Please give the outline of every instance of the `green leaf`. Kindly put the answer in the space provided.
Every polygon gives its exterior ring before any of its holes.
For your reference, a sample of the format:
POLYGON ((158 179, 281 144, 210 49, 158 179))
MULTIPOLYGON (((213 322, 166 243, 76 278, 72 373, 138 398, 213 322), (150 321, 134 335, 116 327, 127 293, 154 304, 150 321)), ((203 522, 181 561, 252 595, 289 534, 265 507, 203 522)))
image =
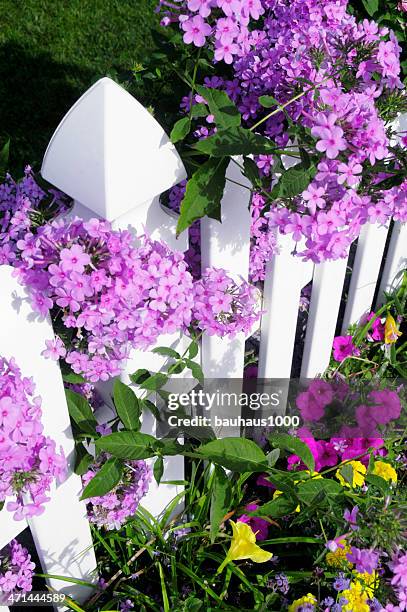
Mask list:
POLYGON ((92 410, 89 404, 84 397, 68 389, 65 392, 67 400, 68 410, 71 417, 81 431, 92 435, 96 434, 96 427, 97 423, 92 410))
POLYGON ((192 341, 188 349, 188 354, 190 359, 194 359, 198 354, 199 350, 199 346, 197 342, 196 341, 192 341))
POLYGON ((260 507, 254 512, 250 513, 256 516, 266 516, 270 517, 277 518, 285 516, 294 512, 298 504, 294 501, 290 499, 283 495, 281 495, 260 507))
POLYGON ((306 190, 310 183, 316 175, 316 170, 315 166, 306 167, 302 164, 297 165, 297 166, 290 168, 283 173, 278 182, 274 187, 271 195, 276 198, 287 198, 294 197, 300 194, 305 190, 306 190))
POLYGON ((248 157, 244 157, 243 166, 244 164, 244 172, 245 176, 249 179, 252 185, 257 185, 260 179, 259 174, 259 170, 254 160, 248 157))
POLYGON ((177 121, 172 129, 170 136, 171 142, 174 144, 182 140, 189 134, 191 127, 191 122, 189 117, 184 117, 177 121))
POLYGON ((160 389, 165 385, 168 380, 168 375, 160 372, 151 376, 145 380, 140 384, 141 388, 148 390, 156 391, 160 389))
POLYGON ((126 429, 130 430, 139 431, 141 424, 140 419, 141 413, 141 409, 139 400, 132 389, 118 379, 116 379, 113 388, 113 397, 117 413, 119 417, 126 429))
POLYGON ((310 449, 303 441, 298 438, 291 436, 288 434, 273 434, 269 436, 270 443, 275 447, 289 452, 295 455, 298 455, 303 462, 312 473, 315 469, 315 461, 310 449))
POLYGON ((320 479, 314 478, 300 483, 297 488, 297 494, 301 502, 305 503, 307 505, 313 501, 317 495, 321 495, 321 501, 329 497, 336 497, 343 494, 343 488, 339 483, 333 480, 321 478, 320 479))
POLYGON ((84 490, 81 497, 82 500, 92 497, 102 496, 109 492, 119 483, 123 473, 123 467, 122 462, 115 458, 109 458, 106 462, 87 485, 84 490))
POLYGON ((88 469, 91 464, 94 460, 94 458, 88 452, 82 443, 75 443, 75 463, 74 470, 77 475, 83 475, 88 469))
POLYGON ((197 363, 187 358, 184 360, 187 366, 191 371, 192 374, 195 379, 203 385, 204 383, 204 375, 201 366, 197 363))
POLYGON ((185 194, 181 204, 180 215, 177 227, 177 235, 193 224, 193 222, 207 215, 220 221, 221 217, 220 208, 226 181, 226 171, 229 163, 229 159, 210 159, 200 167, 188 181, 185 194))
POLYGON ((272 154, 276 149, 276 145, 272 140, 241 127, 235 127, 224 130, 220 130, 211 136, 194 144, 192 147, 202 153, 215 157, 221 157, 239 155, 262 154, 272 154))
POLYGON ((261 472, 267 470, 266 456, 259 446, 254 442, 248 439, 237 437, 230 437, 212 441, 203 446, 199 447, 196 452, 202 457, 235 472, 261 472))
POLYGON ((241 122, 241 116, 236 106, 225 92, 197 85, 196 90, 206 101, 210 111, 214 116, 217 127, 223 129, 240 126, 241 122))
POLYGON ((362 0, 364 6, 366 10, 371 17, 378 11, 379 5, 379 0, 362 0))
POLYGON ((87 381, 82 376, 73 372, 70 373, 64 374, 63 373, 62 379, 63 377, 63 381, 68 383, 75 384, 83 384, 87 381))
POLYGON ((180 358, 180 354, 176 351, 173 349, 169 347, 155 347, 151 352, 159 354, 165 356, 171 357, 175 359, 179 359, 180 358))
POLYGON ((138 432, 116 432, 102 437, 96 441, 96 446, 99 450, 103 450, 109 453, 115 457, 131 460, 142 459, 148 458, 154 456, 156 451, 161 447, 160 442, 150 435, 138 432))
POLYGON ((352 465, 349 463, 341 467, 339 470, 340 475, 344 478, 345 482, 349 483, 352 487, 353 481, 353 477, 354 471, 352 465))
POLYGON ((365 476, 365 480, 379 489, 384 496, 388 495, 390 490, 389 483, 383 478, 375 474, 368 474, 365 476))
POLYGON ((265 108, 271 108, 275 106, 280 106, 280 104, 273 96, 269 95, 261 95, 258 100, 261 105, 265 108))
POLYGON ((224 469, 216 464, 214 471, 211 496, 210 519, 210 534, 211 542, 213 543, 219 530, 219 527, 223 518, 230 509, 232 494, 230 481, 224 469))
POLYGON ((158 420, 156 421, 161 421, 161 415, 159 410, 155 404, 149 400, 148 399, 145 399, 141 400, 141 405, 144 410, 144 408, 150 411, 153 416, 158 420))
POLYGON ((133 383, 138 385, 151 376, 149 371, 144 368, 140 368, 142 369, 139 369, 134 373, 130 375, 130 378, 133 383))
POLYGON ((280 456, 280 450, 279 448, 275 448, 267 454, 267 462, 269 466, 269 467, 273 467, 276 463, 280 456))
POLYGON ((159 456, 154 463, 153 472, 154 477, 158 485, 159 485, 164 471, 164 462, 163 457, 159 456))
POLYGON ((201 117, 205 117, 208 115, 208 111, 206 105, 202 103, 198 103, 193 105, 191 111, 191 116, 195 118, 201 117))

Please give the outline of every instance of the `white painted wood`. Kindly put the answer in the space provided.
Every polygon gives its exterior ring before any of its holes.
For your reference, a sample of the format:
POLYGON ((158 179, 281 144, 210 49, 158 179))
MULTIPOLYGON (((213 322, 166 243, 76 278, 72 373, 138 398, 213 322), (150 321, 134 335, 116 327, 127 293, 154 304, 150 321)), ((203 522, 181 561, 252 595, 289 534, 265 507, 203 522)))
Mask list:
POLYGON ((384 300, 384 292, 390 292, 397 287, 401 279, 401 272, 407 268, 407 224, 396 222, 393 227, 389 247, 383 272, 381 279, 378 298, 378 305, 382 304, 384 300))
POLYGON ((350 325, 359 321, 363 315, 371 309, 387 237, 388 231, 388 227, 368 223, 363 228, 358 241, 356 254, 353 268, 342 328, 344 334, 350 325))
MULTIPOLYGON (((45 512, 41 516, 32 518, 28 521, 36 546, 44 573, 64 575, 91 581, 96 565, 85 504, 78 501, 82 488, 81 479, 72 472, 72 465, 74 449, 73 440, 60 370, 57 363, 44 358, 41 354, 45 347, 45 341, 54 337, 50 319, 39 320, 29 304, 25 291, 12 276, 12 268, 3 265, 0 269, 0 285, 2 289, 0 305, 1 320, 8 322, 0 328, 0 354, 7 358, 15 357, 23 375, 33 377, 36 387, 36 392, 42 399, 42 421, 45 433, 55 440, 58 449, 62 447, 70 465, 67 481, 51 489, 51 500, 46 506, 45 512)), ((47 581, 52 588, 71 594, 81 601, 91 593, 88 588, 51 579, 47 581)), ((3 512, 0 516, 0 527, 2 523, 3 512)))
MULTIPOLYGON (((201 245, 202 271, 208 267, 224 268, 234 278, 248 279, 249 269, 250 235, 250 225, 251 221, 249 207, 251 194, 249 181, 244 177, 236 163, 232 160, 227 171, 227 177, 232 180, 245 185, 247 189, 227 180, 221 207, 222 222, 205 217, 201 222, 201 245)), ((244 366, 244 350, 245 338, 244 334, 239 334, 233 339, 221 338, 204 334, 202 341, 202 351, 201 364, 205 376, 209 378, 242 378, 244 366)))
POLYGON ((306 334, 301 372, 301 376, 305 378, 312 378, 324 372, 329 363, 343 288, 347 265, 347 258, 335 260, 315 265, 312 290, 306 334))
POLYGON ((65 116, 53 135, 44 157, 41 173, 44 178, 97 214, 109 220, 114 220, 186 178, 185 170, 176 150, 157 121, 137 100, 111 79, 106 77, 101 79, 85 92, 65 116))
POLYGON ((261 337, 259 359, 259 378, 290 378, 301 290, 308 281, 312 272, 313 266, 312 262, 304 262, 298 257, 292 256, 293 244, 291 235, 283 235, 279 234, 277 238, 277 246, 279 251, 266 266, 266 274, 264 288, 263 309, 265 313, 262 318, 261 327, 261 337))

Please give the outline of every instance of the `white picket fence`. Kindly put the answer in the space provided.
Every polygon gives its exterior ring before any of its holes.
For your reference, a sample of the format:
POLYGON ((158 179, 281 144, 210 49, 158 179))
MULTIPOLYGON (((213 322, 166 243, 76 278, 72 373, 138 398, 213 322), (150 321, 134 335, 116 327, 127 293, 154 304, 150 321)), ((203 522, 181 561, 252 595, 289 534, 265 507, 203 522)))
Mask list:
MULTIPOLYGON (((160 194, 186 177, 185 169, 175 149, 158 123, 136 100, 110 79, 103 78, 87 91, 66 115, 51 140, 44 158, 42 173, 44 178, 73 198, 76 203, 70 216, 107 218, 117 228, 130 228, 136 233, 148 232, 153 238, 162 240, 175 250, 185 251, 188 245, 187 232, 175 239, 176 218, 161 207, 159 200, 160 194)), ((279 253, 268 263, 264 290, 264 315, 261 322, 259 378, 290 378, 292 365, 301 289, 312 280, 312 290, 301 370, 301 376, 312 377, 323 371, 328 363, 338 317, 347 267, 347 259, 315 265, 293 258, 291 237, 278 236, 279 253)), ((72 459, 73 443, 60 372, 55 363, 40 356, 46 340, 53 335, 50 320, 38 321, 25 298, 24 291, 12 277, 10 267, 0 267, 0 314, 3 324, 0 334, 0 355, 14 356, 26 376, 33 376, 43 403, 45 431, 64 447, 66 455, 72 459)), ((79 502, 80 479, 71 472, 68 480, 53 491, 52 499, 43 515, 28 521, 44 572, 95 581, 95 559, 83 502, 79 502)), ((342 329, 371 309, 377 284, 380 283, 378 302, 407 264, 407 227, 396 223, 391 231, 384 270, 378 279, 389 229, 384 227, 366 225, 358 241, 342 329)), ((206 218, 201 223, 202 265, 226 268, 232 275, 248 278, 250 237, 249 190, 228 181, 222 206, 222 223, 206 218)), ((202 367, 206 377, 243 378, 245 338, 242 334, 233 339, 222 339, 203 335, 200 354, 202 367)), ((128 374, 142 366, 158 372, 164 365, 164 358, 150 352, 134 351, 121 378, 128 383, 128 374)), ((159 488, 154 484, 142 504, 157 514, 181 488, 163 483, 159 488)), ((4 510, 0 515, 0 549, 28 525, 14 522, 4 510)), ((184 476, 183 458, 175 457, 167 461, 163 480, 182 480, 184 476)), ((49 586, 84 600, 90 592, 84 587, 50 579, 49 586)), ((159 344, 178 348, 186 346, 186 340, 180 333, 158 339, 159 344)), ((234 181, 247 184, 237 165, 231 162, 227 176, 234 181)), ((155 423, 150 415, 144 419, 143 430, 154 433, 155 423)), ((106 400, 106 417, 110 403, 108 384, 99 387, 106 400)))

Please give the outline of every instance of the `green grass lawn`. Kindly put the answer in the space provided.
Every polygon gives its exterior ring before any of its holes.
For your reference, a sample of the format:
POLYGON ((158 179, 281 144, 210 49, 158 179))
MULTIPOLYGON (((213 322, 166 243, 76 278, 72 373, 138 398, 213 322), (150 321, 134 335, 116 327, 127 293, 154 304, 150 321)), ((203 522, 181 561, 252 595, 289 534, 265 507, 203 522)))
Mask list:
MULTIPOLYGON (((66 112, 79 96, 95 81, 105 75, 125 78, 135 63, 143 60, 153 47, 151 31, 159 21, 154 12, 157 0, 0 0, 0 147, 7 137, 11 138, 10 169, 17 176, 21 175, 25 163, 30 162, 38 169, 48 142, 54 130, 66 112)), ((142 88, 138 91, 131 90, 143 103, 147 94, 142 88)))

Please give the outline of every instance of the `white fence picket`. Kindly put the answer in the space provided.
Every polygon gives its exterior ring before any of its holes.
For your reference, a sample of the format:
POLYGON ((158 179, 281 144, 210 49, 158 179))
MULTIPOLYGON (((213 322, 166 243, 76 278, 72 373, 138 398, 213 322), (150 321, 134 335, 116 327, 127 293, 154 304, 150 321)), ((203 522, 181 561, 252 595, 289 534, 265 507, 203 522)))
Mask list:
POLYGON ((301 377, 310 378, 323 373, 329 362, 337 321, 347 266, 347 258, 346 258, 315 265, 311 297, 301 370, 301 377))
POLYGON ((362 316, 370 310, 372 305, 385 246, 388 233, 388 227, 370 224, 366 224, 363 228, 358 241, 354 263, 352 267, 352 274, 342 327, 343 334, 352 323, 358 322, 362 316))
MULTIPOLYGON (((53 339, 54 335, 49 318, 41 321, 33 311, 27 299, 26 292, 12 275, 12 267, 0 266, 0 285, 2 289, 0 304, 1 320, 8 322, 0 328, 0 354, 7 358, 14 357, 24 376, 32 376, 36 386, 36 393, 42 397, 42 421, 45 433, 55 440, 57 448, 62 447, 69 463, 68 477, 66 481, 53 488, 50 501, 42 515, 28 520, 43 571, 48 574, 62 575, 91 581, 96 568, 96 564, 85 504, 79 501, 82 487, 80 478, 71 472, 74 450, 73 439, 60 370, 57 363, 44 358, 41 354, 45 347, 45 341, 53 339)), ((71 594, 81 600, 85 599, 90 592, 89 588, 53 579, 48 579, 49 585, 54 589, 71 594)), ((0 516, 0 526, 3 533, 4 509, 0 516)), ((4 530, 9 528, 9 520, 6 518, 4 530)))
POLYGON ((400 273, 407 268, 407 224, 403 224, 396 222, 393 227, 392 233, 388 250, 386 260, 381 279, 378 298, 378 305, 382 304, 384 300, 384 292, 390 292, 397 286, 400 281, 400 273))
POLYGON ((259 378, 268 378, 289 379, 291 371, 301 290, 312 278, 313 263, 309 262, 305 263, 299 258, 292 255, 293 244, 291 235, 283 235, 279 234, 277 240, 278 252, 267 265, 264 289, 263 309, 265 313, 262 318, 261 327, 261 337, 259 359, 259 378))

